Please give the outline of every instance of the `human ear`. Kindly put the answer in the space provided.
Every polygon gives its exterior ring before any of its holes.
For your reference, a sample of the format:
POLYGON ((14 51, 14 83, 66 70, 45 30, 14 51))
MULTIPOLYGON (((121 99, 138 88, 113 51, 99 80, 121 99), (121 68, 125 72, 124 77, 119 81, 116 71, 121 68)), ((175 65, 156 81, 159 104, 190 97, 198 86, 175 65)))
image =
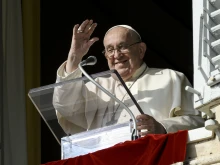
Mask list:
POLYGON ((140 59, 143 59, 145 55, 145 53, 147 49, 147 47, 145 43, 143 42, 141 42, 139 47, 140 59))

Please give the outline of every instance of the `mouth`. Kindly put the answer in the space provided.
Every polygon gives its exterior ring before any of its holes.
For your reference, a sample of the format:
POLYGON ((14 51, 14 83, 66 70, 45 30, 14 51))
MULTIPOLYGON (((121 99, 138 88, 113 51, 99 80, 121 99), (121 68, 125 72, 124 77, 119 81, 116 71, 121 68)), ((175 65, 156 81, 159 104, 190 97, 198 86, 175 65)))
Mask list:
POLYGON ((129 60, 125 60, 123 61, 119 61, 114 63, 115 65, 119 64, 123 64, 127 62, 129 60))

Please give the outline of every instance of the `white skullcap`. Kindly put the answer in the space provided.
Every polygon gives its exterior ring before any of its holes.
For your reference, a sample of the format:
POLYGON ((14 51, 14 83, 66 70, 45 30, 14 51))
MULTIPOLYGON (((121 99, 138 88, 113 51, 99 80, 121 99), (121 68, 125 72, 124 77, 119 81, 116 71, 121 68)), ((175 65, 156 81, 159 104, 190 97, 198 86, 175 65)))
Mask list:
POLYGON ((105 37, 107 33, 114 28, 119 27, 123 27, 129 29, 133 31, 139 36, 139 37, 141 41, 141 36, 140 35, 135 29, 130 26, 126 25, 117 25, 112 27, 105 33, 105 37))

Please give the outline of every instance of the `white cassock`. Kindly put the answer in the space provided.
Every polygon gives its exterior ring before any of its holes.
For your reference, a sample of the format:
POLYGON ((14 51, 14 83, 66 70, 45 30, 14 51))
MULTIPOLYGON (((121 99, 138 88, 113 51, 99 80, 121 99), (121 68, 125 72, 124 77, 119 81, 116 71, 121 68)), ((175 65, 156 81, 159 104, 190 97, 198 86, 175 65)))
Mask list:
MULTIPOLYGON (((147 114, 153 117, 164 126, 167 132, 175 132, 179 130, 188 130, 204 126, 204 122, 198 111, 193 108, 193 95, 185 91, 185 86, 191 86, 184 74, 170 69, 149 68, 144 62, 139 69, 135 73, 130 80, 125 83, 140 106, 145 114, 147 114)), ((112 99, 90 82, 86 83, 82 81, 78 81, 74 83, 70 83, 60 86, 54 88, 53 103, 55 108, 59 124, 67 134, 73 134, 85 130, 89 130, 102 127, 107 125, 113 121, 117 123, 121 123, 129 121, 130 115, 112 99)), ((107 89, 119 99, 123 101, 127 107, 131 109, 135 117, 140 114, 140 113, 129 96, 119 81, 112 77, 104 78, 106 77, 99 77, 95 80, 106 89, 107 89)), ((65 69, 66 61, 59 68, 57 72, 57 82, 78 78, 82 76, 82 72, 78 69, 69 74, 65 74, 65 69)))

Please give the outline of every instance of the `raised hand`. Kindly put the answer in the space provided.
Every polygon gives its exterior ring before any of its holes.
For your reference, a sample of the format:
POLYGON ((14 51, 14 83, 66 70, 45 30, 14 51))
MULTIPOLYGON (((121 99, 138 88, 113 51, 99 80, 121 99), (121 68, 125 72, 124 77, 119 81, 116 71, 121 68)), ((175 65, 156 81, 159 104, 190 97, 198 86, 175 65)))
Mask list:
POLYGON ((73 31, 72 40, 70 50, 68 56, 66 67, 66 72, 69 73, 73 71, 77 68, 83 57, 85 55, 88 53, 89 49, 93 43, 99 40, 100 39, 96 37, 90 38, 95 29, 97 25, 97 23, 93 23, 93 20, 85 20, 81 25, 77 24, 74 26, 73 31))

